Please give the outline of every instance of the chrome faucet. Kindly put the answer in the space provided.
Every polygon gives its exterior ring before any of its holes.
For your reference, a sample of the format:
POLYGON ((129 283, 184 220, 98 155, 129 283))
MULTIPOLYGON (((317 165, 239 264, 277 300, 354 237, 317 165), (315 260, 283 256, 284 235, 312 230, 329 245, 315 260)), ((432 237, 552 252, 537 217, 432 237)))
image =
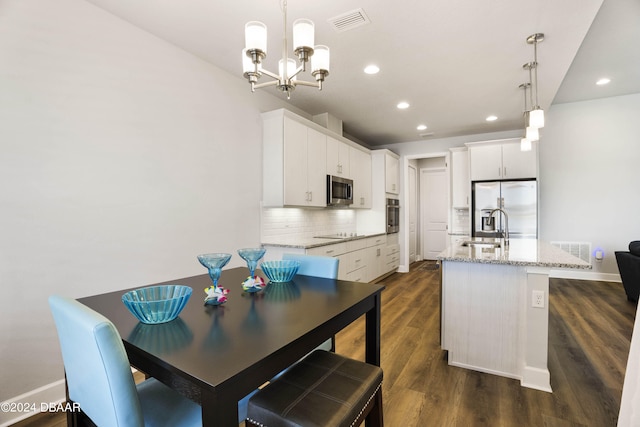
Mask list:
POLYGON ((503 234, 505 247, 509 245, 509 234, 508 221, 508 217, 507 212, 500 208, 495 208, 497 209, 494 209, 490 212, 489 217, 492 217, 494 213, 498 211, 503 213, 505 218, 505 224, 503 234))

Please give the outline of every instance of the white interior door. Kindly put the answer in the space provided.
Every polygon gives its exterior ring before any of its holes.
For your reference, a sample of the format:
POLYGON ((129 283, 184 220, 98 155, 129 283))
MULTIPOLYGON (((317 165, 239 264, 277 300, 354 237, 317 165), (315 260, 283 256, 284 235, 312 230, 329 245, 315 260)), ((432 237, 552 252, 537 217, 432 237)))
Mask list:
POLYGON ((420 169, 420 196, 421 218, 421 229, 422 253, 424 259, 435 260, 437 255, 447 247, 447 237, 448 213, 447 209, 448 197, 448 185, 446 173, 446 169, 442 168, 436 169, 420 169))
POLYGON ((415 167, 409 166, 408 173, 409 171, 409 263, 416 262, 417 242, 417 176, 417 172, 415 167))

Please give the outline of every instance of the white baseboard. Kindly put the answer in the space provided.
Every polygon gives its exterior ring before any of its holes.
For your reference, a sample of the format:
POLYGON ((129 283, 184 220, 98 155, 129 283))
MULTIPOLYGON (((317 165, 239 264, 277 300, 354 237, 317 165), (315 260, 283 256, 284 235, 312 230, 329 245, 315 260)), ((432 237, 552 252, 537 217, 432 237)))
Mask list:
MULTIPOLYGON (((66 380, 62 379, 38 388, 0 403, 0 427, 7 427, 27 418, 35 415, 44 411, 54 411, 61 408, 56 405, 66 402, 65 381, 66 380), (23 411, 24 408, 34 409, 27 411, 23 411)), ((132 374, 138 372, 135 368, 131 367, 132 374)))
POLYGON ((44 411, 55 409, 56 405, 65 401, 65 381, 63 379, 38 388, 0 403, 2 409, 0 412, 0 427, 7 427, 20 421, 44 411))
POLYGON ((561 269, 551 269, 549 278, 560 278, 580 280, 601 281, 613 282, 617 282, 621 283, 621 279, 620 274, 595 272, 587 270, 561 269))

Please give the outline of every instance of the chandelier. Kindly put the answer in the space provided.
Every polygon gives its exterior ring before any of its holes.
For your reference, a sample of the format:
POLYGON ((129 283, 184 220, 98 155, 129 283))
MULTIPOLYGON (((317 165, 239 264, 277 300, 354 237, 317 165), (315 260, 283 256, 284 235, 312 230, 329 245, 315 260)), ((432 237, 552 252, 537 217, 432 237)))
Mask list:
POLYGON ((288 44, 286 35, 287 27, 287 1, 283 0, 282 5, 284 34, 282 48, 282 57, 279 61, 278 74, 269 71, 262 67, 262 62, 267 56, 267 28, 264 23, 257 21, 248 22, 245 26, 245 47, 242 52, 243 60, 243 74, 250 84, 252 93, 259 88, 274 86, 286 94, 289 100, 290 94, 298 85, 316 87, 322 91, 322 83, 329 73, 329 47, 322 45, 314 45, 314 22, 308 19, 299 19, 293 22, 293 51, 300 63, 298 67, 295 59, 289 58, 287 54, 288 44), (307 64, 311 59, 311 75, 316 78, 314 82, 297 79, 299 73, 307 71, 307 64), (258 83, 259 79, 263 74, 273 78, 272 82, 258 83))

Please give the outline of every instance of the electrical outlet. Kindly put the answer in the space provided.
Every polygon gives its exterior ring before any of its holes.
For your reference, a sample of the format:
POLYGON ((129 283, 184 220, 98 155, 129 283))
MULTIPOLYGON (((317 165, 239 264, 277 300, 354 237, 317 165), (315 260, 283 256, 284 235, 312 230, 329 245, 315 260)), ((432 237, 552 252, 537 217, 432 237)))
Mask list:
POLYGON ((537 308, 544 308, 545 306, 545 292, 540 290, 533 290, 532 293, 532 307, 537 308))

